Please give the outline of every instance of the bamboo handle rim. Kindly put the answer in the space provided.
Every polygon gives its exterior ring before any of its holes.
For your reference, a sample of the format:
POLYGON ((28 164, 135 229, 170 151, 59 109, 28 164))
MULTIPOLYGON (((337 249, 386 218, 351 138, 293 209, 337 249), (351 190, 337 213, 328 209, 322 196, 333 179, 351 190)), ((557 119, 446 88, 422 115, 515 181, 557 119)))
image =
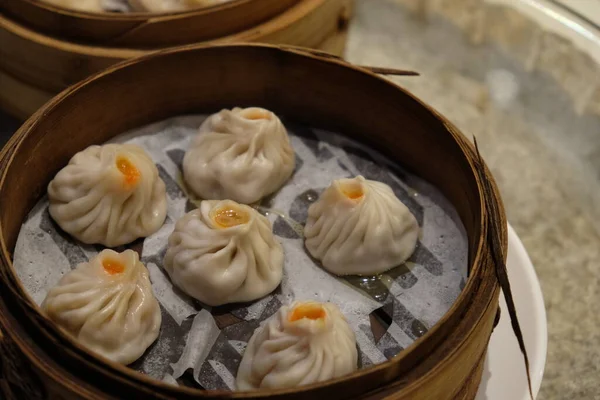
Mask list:
POLYGON ((320 50, 287 45, 279 45, 278 47, 282 49, 299 53, 307 54, 325 59, 333 59, 345 62, 356 67, 367 70, 373 73, 381 75, 406 76, 420 76, 419 72, 410 70, 387 67, 370 66, 353 64, 347 61, 342 57, 320 50))

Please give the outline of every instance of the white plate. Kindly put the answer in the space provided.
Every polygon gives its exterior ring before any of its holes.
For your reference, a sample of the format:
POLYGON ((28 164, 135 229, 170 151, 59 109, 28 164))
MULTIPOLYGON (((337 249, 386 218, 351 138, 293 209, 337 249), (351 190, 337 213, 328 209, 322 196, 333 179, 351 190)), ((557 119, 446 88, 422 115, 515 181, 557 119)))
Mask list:
MULTIPOLYGON (((534 396, 538 391, 542 380, 546 358, 547 344, 547 325, 545 309, 541 289, 534 268, 522 243, 510 225, 508 229, 509 246, 508 250, 507 267, 513 295, 530 363, 530 367, 534 396)), ((511 327, 508 312, 502 293, 500 303, 501 311, 501 318, 491 337, 485 364, 482 381, 475 400, 529 400, 524 363, 518 344, 511 327)))

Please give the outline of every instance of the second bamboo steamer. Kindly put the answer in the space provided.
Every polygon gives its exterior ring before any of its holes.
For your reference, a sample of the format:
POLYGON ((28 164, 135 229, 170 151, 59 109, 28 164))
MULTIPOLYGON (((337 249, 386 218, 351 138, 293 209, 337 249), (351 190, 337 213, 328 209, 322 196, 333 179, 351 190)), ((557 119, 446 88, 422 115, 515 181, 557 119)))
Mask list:
POLYGON ((283 1, 239 0, 200 10, 168 14, 95 14, 65 11, 33 0, 16 0, 0 4, 0 108, 21 119, 28 117, 53 96, 70 85, 115 63, 165 47, 193 43, 200 41, 207 43, 254 42, 299 46, 326 51, 340 56, 345 48, 347 23, 352 13, 353 0, 287 0, 283 1))
POLYGON ((0 7, 8 17, 31 28, 36 31, 51 36, 73 41, 83 41, 101 46, 142 47, 170 46, 214 39, 251 29, 270 19, 274 18, 302 1, 296 0, 231 0, 218 5, 193 8, 185 11, 158 12, 132 12, 122 13, 112 12, 92 13, 58 7, 43 0, 12 0, 3 3, 0 7))

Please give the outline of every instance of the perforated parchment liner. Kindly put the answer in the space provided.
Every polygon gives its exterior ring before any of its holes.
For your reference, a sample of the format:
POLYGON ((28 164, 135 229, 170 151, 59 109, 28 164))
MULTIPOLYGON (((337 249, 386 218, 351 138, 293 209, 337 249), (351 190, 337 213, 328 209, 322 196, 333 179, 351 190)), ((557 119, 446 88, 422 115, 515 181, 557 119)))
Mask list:
MULTIPOLYGON (((212 389, 234 388, 234 378, 247 342, 256 328, 282 305, 297 299, 313 299, 333 302, 341 308, 356 334, 360 352, 359 363, 362 368, 382 362, 395 355, 432 327, 450 307, 462 289, 467 276, 467 241, 464 229, 453 207, 435 188, 365 147, 340 135, 285 121, 297 156, 295 174, 280 191, 257 206, 272 221, 277 238, 283 245, 285 253, 284 277, 281 286, 273 293, 255 303, 208 308, 188 297, 173 287, 162 266, 168 238, 177 219, 195 207, 194 201, 187 198, 180 171, 185 150, 204 117, 199 115, 174 118, 121 135, 114 141, 136 143, 151 154, 167 187, 169 206, 167 219, 163 227, 154 235, 127 246, 138 251, 149 270, 153 288, 162 308, 163 322, 158 341, 131 367, 150 376, 170 382, 212 389), (408 262, 379 277, 367 278, 337 278, 327 273, 312 261, 304 248, 301 234, 309 206, 332 179, 359 175, 387 183, 415 215, 422 229, 418 247, 408 262)), ((20 233, 15 252, 14 265, 26 289, 39 305, 47 292, 66 273, 102 250, 100 246, 81 245, 61 231, 49 217, 47 198, 43 198, 31 212, 20 233)))

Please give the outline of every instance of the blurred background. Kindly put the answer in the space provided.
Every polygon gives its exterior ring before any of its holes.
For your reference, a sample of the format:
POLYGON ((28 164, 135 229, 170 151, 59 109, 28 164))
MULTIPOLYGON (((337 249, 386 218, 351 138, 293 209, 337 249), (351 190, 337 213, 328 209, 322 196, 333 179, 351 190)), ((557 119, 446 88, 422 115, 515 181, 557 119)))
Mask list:
POLYGON ((476 136, 484 156, 500 187, 509 220, 528 250, 541 283, 548 319, 548 349, 546 369, 538 399, 600 399, 600 206, 600 0, 531 1, 527 0, 483 1, 476 0, 430 1, 390 0, 386 1, 358 1, 355 19, 351 26, 346 58, 355 63, 413 69, 423 74, 419 79, 395 78, 397 82, 417 95, 451 120, 466 134, 476 136))
POLYGON ((600 399, 600 271, 600 0, 550 1, 480 1, 458 0, 450 2, 397 0, 393 1, 358 1, 355 19, 351 25, 347 56, 350 61, 361 64, 401 67, 418 71, 423 75, 417 79, 399 78, 395 80, 444 114, 466 134, 476 136, 483 153, 500 187, 509 220, 528 250, 541 283, 548 317, 548 357, 539 399, 600 399))

